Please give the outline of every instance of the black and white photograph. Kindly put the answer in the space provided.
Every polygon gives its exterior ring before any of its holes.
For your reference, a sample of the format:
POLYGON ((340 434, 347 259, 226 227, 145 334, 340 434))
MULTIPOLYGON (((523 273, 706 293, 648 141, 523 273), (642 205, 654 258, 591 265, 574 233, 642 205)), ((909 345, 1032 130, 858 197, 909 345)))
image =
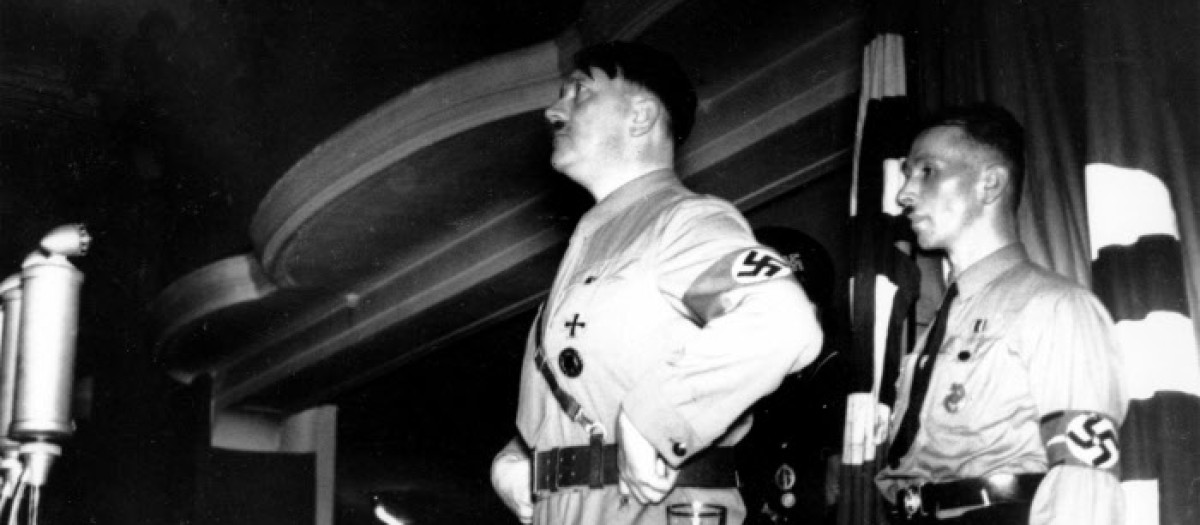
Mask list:
POLYGON ((1165 0, 0 0, 0 525, 1194 525, 1200 521, 1200 80, 1200 1, 1165 0))

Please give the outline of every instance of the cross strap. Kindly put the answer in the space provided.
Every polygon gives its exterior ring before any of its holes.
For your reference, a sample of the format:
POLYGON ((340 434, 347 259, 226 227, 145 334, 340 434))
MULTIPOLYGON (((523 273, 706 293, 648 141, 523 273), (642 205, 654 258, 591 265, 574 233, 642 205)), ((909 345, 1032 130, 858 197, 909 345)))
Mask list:
POLYGON ((579 424, 592 435, 598 434, 602 435, 606 433, 603 425, 597 423, 584 414, 582 405, 570 394, 561 388, 551 367, 548 363, 543 343, 544 316, 545 302, 539 309, 535 324, 535 350, 534 361, 539 371, 547 383, 553 395, 562 409, 571 420, 579 424))
MULTIPOLYGON (((534 361, 561 408, 572 421, 582 426, 589 434, 589 442, 588 447, 593 457, 603 458, 605 431, 603 425, 595 422, 583 413, 582 405, 572 396, 561 388, 553 371, 547 362, 543 342, 544 316, 545 302, 540 306, 535 323, 535 352, 534 361)), ((589 487, 598 488, 604 486, 604 461, 600 459, 591 463, 587 470, 586 476, 589 487)))

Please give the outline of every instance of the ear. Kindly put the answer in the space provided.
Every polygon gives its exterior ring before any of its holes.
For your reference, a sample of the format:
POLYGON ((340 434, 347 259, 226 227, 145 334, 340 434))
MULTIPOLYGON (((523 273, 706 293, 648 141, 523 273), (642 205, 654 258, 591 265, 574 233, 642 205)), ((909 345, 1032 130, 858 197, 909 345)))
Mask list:
POLYGON ((1010 180, 1010 175, 1008 169, 1002 165, 998 164, 990 164, 983 169, 979 181, 979 188, 982 201, 986 204, 991 205, 1002 199, 1008 187, 1010 180))
POLYGON ((632 112, 632 119, 630 125, 631 134, 636 137, 646 135, 652 131, 662 115, 662 107, 653 97, 638 93, 632 96, 630 100, 632 112))

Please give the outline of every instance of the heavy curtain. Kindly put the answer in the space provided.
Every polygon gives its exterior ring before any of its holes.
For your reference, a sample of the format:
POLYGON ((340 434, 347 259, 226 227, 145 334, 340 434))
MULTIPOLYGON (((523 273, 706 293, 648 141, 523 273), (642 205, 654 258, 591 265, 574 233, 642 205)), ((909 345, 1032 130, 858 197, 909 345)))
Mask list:
MULTIPOLYGON (((1194 317, 1200 298, 1200 96, 1200 47, 1194 42, 1200 27, 1200 3, 1193 0, 1135 2, 1116 0, 915 0, 911 14, 915 27, 907 34, 911 64, 909 82, 919 115, 948 106, 986 100, 1007 107, 1026 125, 1028 136, 1028 174, 1019 217, 1021 236, 1035 261, 1093 288, 1112 313, 1125 354, 1131 404, 1122 432, 1122 470, 1130 524, 1200 524, 1200 394, 1200 353, 1196 341, 1200 329, 1194 317)), ((923 281, 940 280, 936 272, 926 272, 923 281)))
POLYGON ((1085 168, 1094 290, 1112 312, 1126 356, 1131 402, 1121 436, 1125 453, 1122 464, 1130 523, 1200 524, 1200 374, 1196 316, 1200 286, 1200 214, 1198 210, 1200 166, 1200 50, 1195 41, 1200 25, 1200 1, 1128 2, 1104 0, 1084 9, 1083 71, 1085 107, 1085 168))
POLYGON ((910 315, 918 295, 919 273, 910 255, 912 250, 911 234, 892 197, 900 187, 899 159, 907 153, 912 117, 912 103, 907 94, 905 37, 908 9, 905 2, 878 3, 869 15, 874 32, 863 53, 863 72, 850 209, 851 213, 855 269, 851 283, 851 348, 846 354, 848 367, 854 371, 846 406, 845 428, 839 480, 840 494, 837 517, 838 525, 867 525, 884 520, 884 506, 873 480, 879 468, 876 458, 884 458, 884 429, 893 405, 900 358, 911 344, 910 315))

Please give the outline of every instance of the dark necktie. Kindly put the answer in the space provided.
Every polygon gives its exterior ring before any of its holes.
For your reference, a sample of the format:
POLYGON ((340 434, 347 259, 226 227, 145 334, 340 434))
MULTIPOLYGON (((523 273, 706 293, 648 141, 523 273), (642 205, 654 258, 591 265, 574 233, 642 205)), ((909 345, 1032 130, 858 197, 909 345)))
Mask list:
POLYGON ((908 452, 920 426, 919 416, 921 412, 937 357, 945 335, 948 314, 952 304, 958 293, 957 283, 953 283, 947 291, 925 344, 915 370, 906 411, 895 438, 889 449, 888 458, 889 465, 894 468, 902 457, 908 452))

